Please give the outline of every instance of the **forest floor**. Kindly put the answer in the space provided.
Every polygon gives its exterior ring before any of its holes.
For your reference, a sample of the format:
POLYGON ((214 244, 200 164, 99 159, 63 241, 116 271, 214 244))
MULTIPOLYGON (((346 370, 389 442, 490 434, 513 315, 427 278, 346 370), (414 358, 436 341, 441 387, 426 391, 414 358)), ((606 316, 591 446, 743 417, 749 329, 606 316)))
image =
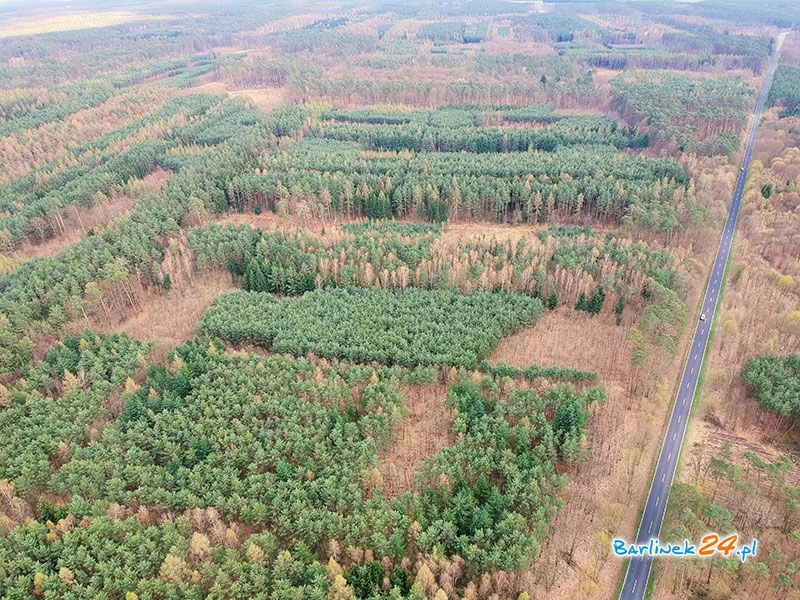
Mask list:
POLYGON ((260 214, 248 213, 230 212, 216 219, 215 223, 222 225, 246 225, 264 231, 274 231, 278 230, 289 231, 307 230, 315 234, 320 234, 324 231, 333 231, 339 229, 336 221, 316 219, 303 219, 290 215, 284 217, 269 211, 265 211, 260 214))
POLYGON ((139 340, 152 340, 156 343, 149 361, 156 364, 163 361, 172 349, 194 338, 198 320, 216 297, 222 293, 238 289, 227 272, 219 270, 211 270, 195 275, 191 280, 180 286, 176 286, 169 292, 145 297, 142 301, 140 310, 122 323, 105 325, 100 328, 110 333, 126 333, 139 340))
POLYGON ((434 455, 440 450, 453 444, 456 440, 451 430, 453 418, 452 412, 444 405, 449 385, 438 383, 403 386, 403 392, 409 413, 395 432, 393 438, 385 452, 380 455, 380 470, 382 477, 382 490, 390 497, 397 496, 412 489, 414 476, 425 459, 434 455))
POLYGON ((77 242, 91 229, 106 227, 111 224, 117 219, 130 213, 134 205, 135 198, 127 194, 119 194, 105 203, 88 208, 73 208, 68 211, 64 218, 66 233, 50 238, 38 243, 27 239, 9 256, 13 261, 25 262, 39 258, 54 256, 69 246, 77 242))
POLYGON ((591 436, 588 461, 568 470, 569 482, 560 495, 564 502, 563 509, 552 525, 552 536, 524 579, 531 597, 568 598, 587 591, 585 579, 612 578, 616 573, 612 567, 599 574, 596 566, 605 553, 598 536, 603 532, 614 531, 629 535, 633 530, 629 501, 631 492, 645 486, 648 462, 645 458, 655 451, 657 425, 653 413, 660 407, 635 401, 629 391, 631 374, 626 327, 617 325, 612 316, 593 317, 566 308, 545 314, 534 326, 504 339, 490 357, 490 362, 522 367, 529 365, 569 367, 597 372, 598 384, 607 388, 608 405, 593 407, 589 428, 591 436), (627 461, 633 469, 621 468, 627 461))

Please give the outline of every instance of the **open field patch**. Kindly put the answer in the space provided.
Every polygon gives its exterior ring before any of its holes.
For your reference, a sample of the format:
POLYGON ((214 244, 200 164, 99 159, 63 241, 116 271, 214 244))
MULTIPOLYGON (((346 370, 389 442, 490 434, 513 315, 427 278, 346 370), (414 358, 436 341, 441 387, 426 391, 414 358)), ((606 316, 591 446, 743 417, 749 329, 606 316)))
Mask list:
POLYGON ((0 27, 0 38, 5 38, 97 28, 108 27, 136 21, 160 18, 124 11, 101 11, 103 12, 71 13, 50 17, 41 17, 34 20, 23 18, 16 18, 0 27))

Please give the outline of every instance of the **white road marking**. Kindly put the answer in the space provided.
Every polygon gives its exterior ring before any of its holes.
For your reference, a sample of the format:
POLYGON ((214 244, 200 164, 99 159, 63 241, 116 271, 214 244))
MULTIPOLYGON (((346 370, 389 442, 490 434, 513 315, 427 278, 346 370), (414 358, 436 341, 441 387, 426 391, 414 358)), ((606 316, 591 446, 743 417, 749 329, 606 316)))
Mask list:
POLYGON ((661 482, 663 483, 665 479, 665 473, 662 473, 662 475, 661 482))

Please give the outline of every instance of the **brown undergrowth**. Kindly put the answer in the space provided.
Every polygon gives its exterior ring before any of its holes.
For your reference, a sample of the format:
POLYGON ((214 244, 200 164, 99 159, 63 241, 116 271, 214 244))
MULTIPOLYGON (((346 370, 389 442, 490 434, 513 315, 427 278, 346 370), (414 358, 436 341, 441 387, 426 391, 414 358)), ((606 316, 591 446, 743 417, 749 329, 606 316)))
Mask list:
POLYGON ((402 387, 408 414, 396 431, 388 448, 380 457, 381 488, 390 498, 412 489, 414 476, 425 459, 436 454, 440 450, 454 443, 455 438, 451 430, 453 416, 451 410, 444 406, 448 388, 447 384, 434 383, 410 385, 402 387))
MULTIPOLYGON (((107 227, 115 221, 129 214, 133 208, 137 197, 143 193, 153 192, 161 188, 169 178, 170 173, 163 169, 156 169, 141 179, 132 180, 110 196, 101 198, 91 207, 80 207, 72 206, 64 210, 58 217, 60 231, 56 236, 41 240, 37 240, 33 237, 26 240, 15 250, 8 254, 8 258, 19 264, 33 259, 52 256, 63 250, 70 245, 76 243, 91 230, 97 230, 107 227)), ((50 225, 42 220, 42 227, 49 229, 50 225)), ((55 216, 51 220, 55 224, 55 216)))
MULTIPOLYGON (((671 382, 677 380, 680 361, 666 359, 646 374, 634 372, 627 335, 635 323, 626 321, 618 326, 612 314, 589 315, 565 308, 547 313, 532 327, 505 338, 490 357, 491 362, 523 367, 528 365, 569 367, 597 372, 597 384, 606 387, 608 404, 591 408, 592 416, 588 426, 591 439, 587 460, 569 468, 567 485, 560 495, 564 505, 551 527, 551 531, 531 569, 521 577, 520 585, 533 597, 560 598, 589 597, 612 598, 619 573, 619 564, 609 556, 610 539, 615 536, 634 537, 639 504, 648 486, 651 465, 660 447, 661 428, 671 406, 672 395, 671 382), (642 377, 649 379, 649 385, 640 385, 635 382, 642 377)), ((684 331, 679 347, 685 343, 688 335, 684 331)), ((697 294, 691 290, 689 301, 694 302, 697 294)))
POLYGON ((139 310, 129 318, 120 323, 103 324, 100 329, 104 331, 116 333, 126 333, 137 339, 154 341, 155 345, 150 362, 162 361, 170 350, 194 338, 197 322, 201 316, 219 294, 237 289, 228 273, 218 270, 210 270, 198 275, 165 293, 152 294, 142 298, 139 310))

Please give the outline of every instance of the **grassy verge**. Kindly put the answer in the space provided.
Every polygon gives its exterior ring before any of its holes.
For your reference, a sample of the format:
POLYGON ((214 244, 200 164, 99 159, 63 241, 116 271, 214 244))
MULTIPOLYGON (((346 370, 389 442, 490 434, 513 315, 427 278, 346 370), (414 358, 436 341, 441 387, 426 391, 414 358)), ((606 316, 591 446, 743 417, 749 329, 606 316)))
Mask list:
POLYGON ((624 582, 625 577, 627 573, 628 567, 631 559, 624 559, 621 566, 620 573, 614 594, 614 598, 619 598, 621 593, 624 582))
POLYGON ((651 600, 653 596, 655 583, 655 579, 652 575, 653 571, 651 568, 651 574, 648 580, 647 585, 644 596, 644 600, 651 600))

